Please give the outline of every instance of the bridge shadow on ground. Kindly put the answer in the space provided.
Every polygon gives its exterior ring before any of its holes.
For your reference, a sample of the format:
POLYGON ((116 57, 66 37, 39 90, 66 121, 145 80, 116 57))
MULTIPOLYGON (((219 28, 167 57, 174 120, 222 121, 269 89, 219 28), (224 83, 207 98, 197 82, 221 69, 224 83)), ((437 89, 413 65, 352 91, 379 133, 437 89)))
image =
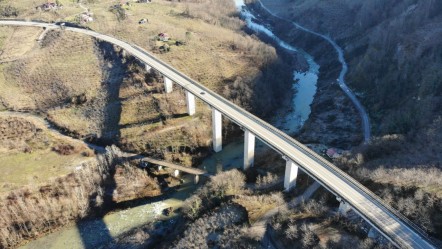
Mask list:
MULTIPOLYGON (((106 179, 102 209, 96 209, 93 214, 76 223, 82 244, 82 248, 88 249, 97 248, 145 248, 144 243, 148 244, 155 240, 144 241, 130 240, 131 236, 126 236, 132 234, 143 237, 137 233, 145 234, 155 234, 155 238, 161 237, 173 232, 173 227, 179 218, 176 211, 172 212, 172 216, 165 216, 164 210, 171 206, 175 208, 176 203, 181 203, 193 193, 198 186, 194 184, 192 175, 184 175, 184 183, 174 187, 164 186, 162 195, 156 197, 142 198, 134 200, 117 203, 113 200, 112 194, 116 188, 115 173, 114 169, 106 179), (133 226, 127 224, 134 220, 135 226, 133 226), (163 202, 167 200, 167 203, 163 202)), ((90 203, 94 203, 96 198, 92 195, 90 203)))

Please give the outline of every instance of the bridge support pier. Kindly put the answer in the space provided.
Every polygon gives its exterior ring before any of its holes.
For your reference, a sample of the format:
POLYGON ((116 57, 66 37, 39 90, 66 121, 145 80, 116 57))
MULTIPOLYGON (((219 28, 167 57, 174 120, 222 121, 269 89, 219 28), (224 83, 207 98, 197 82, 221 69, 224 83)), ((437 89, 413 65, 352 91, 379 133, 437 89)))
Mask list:
POLYGON ((245 130, 244 141, 244 170, 246 170, 250 167, 253 167, 254 162, 255 144, 255 135, 249 131, 247 130, 245 130))
POLYGON ((188 115, 192 116, 193 115, 196 113, 195 96, 191 93, 188 91, 186 91, 186 97, 187 111, 188 115))
POLYGON ((286 159, 286 166, 284 180, 284 187, 286 191, 288 191, 292 188, 296 186, 296 181, 299 167, 291 160, 287 158, 286 159))
POLYGON ((152 67, 147 64, 145 64, 145 69, 147 73, 150 73, 152 69, 152 67))
POLYGON ((179 170, 175 170, 173 175, 175 176, 173 177, 178 177, 180 173, 180 171, 179 170))
POLYGON ((346 202, 339 197, 337 197, 337 199, 340 203, 339 208, 339 213, 345 216, 346 216, 349 211, 351 210, 351 206, 346 202))
POLYGON ((222 116, 221 112, 220 112, 214 108, 212 108, 212 134, 213 146, 213 150, 216 152, 220 152, 222 149, 222 116))
POLYGON ((164 80, 165 90, 166 93, 171 93, 173 90, 173 84, 172 80, 171 80, 165 76, 163 76, 164 80))
POLYGON ((195 175, 194 180, 194 184, 198 184, 199 182, 199 175, 195 175))

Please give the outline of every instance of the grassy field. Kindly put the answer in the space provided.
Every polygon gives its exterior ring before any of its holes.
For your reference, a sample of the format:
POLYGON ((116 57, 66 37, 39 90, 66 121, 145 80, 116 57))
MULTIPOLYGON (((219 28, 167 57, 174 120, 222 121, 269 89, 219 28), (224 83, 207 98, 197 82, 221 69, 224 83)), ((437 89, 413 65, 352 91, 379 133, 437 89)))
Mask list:
POLYGON ((48 130, 42 120, 26 115, 21 115, 4 112, 0 114, 0 156, 2 160, 0 164, 0 169, 2 173, 0 176, 0 196, 9 192, 9 191, 29 184, 38 185, 46 182, 54 177, 68 174, 72 172, 80 163, 91 159, 93 152, 83 143, 48 130), (72 146, 69 151, 63 154, 55 149, 62 145, 67 146, 72 146))
MULTIPOLYGON (((176 85, 173 93, 164 95, 161 75, 147 74, 143 66, 132 57, 123 55, 118 49, 87 37, 70 32, 50 31, 39 44, 36 40, 44 30, 34 28, 0 27, 0 104, 0 109, 17 110, 29 110, 41 115, 70 134, 80 138, 92 135, 100 138, 105 132, 112 132, 113 141, 126 150, 153 155, 190 166, 194 163, 195 152, 210 146, 210 108, 197 101, 197 115, 187 118, 184 93, 176 85)), ((126 19, 120 20, 108 9, 121 1, 98 1, 83 1, 85 6, 94 14, 94 21, 83 25, 95 30, 139 45, 196 80, 228 97, 236 79, 241 78, 243 84, 253 86, 253 80, 260 75, 264 67, 276 58, 275 49, 247 35, 241 30, 244 24, 236 16, 233 2, 180 3, 167 1, 158 1, 148 4, 133 3, 126 10, 126 19), (157 35, 164 32, 170 34, 171 40, 183 42, 178 46, 169 41, 170 51, 164 54, 159 47, 165 44, 157 40, 157 35), (142 17, 150 20, 145 24, 137 24, 142 17)), ((63 9, 47 12, 36 10, 36 5, 44 3, 31 0, 15 1, 5 0, 0 3, 0 7, 9 5, 18 9, 18 18, 52 21, 75 21, 75 16, 85 11, 72 1, 59 1, 64 5, 63 9)), ((42 155, 10 155, 9 161, 32 165, 36 162, 50 160, 51 164, 41 166, 50 168, 57 164, 63 169, 64 161, 50 158, 57 156, 49 151, 41 151, 42 155)), ((46 170, 45 176, 36 176, 43 179, 63 172, 46 170)), ((8 172, 14 178, 29 177, 20 175, 21 169, 8 172)), ((68 157, 62 157, 68 163, 72 160, 68 157)))

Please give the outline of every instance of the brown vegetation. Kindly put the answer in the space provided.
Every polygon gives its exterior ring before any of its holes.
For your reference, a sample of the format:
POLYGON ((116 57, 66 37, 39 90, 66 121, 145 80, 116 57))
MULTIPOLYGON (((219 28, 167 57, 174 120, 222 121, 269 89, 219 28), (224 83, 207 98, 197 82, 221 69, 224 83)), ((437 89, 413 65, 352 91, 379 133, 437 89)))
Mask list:
POLYGON ((128 163, 124 163, 117 167, 114 176, 116 187, 113 193, 113 201, 117 203, 126 201, 130 200, 134 200, 146 197, 153 197, 157 196, 161 194, 161 189, 159 185, 157 180, 149 176, 145 170, 136 167, 128 163))
MULTIPOLYGON (((183 92, 176 88, 172 94, 164 95, 162 77, 157 73, 146 73, 143 65, 130 56, 125 56, 118 48, 69 32, 49 31, 39 46, 30 46, 26 53, 9 56, 8 61, 0 66, 0 102, 9 110, 31 110, 46 116, 58 128, 72 136, 80 138, 88 138, 90 142, 119 143, 125 149, 140 153, 151 154, 190 166, 194 163, 193 159, 203 155, 201 148, 208 148, 210 141, 210 118, 208 108, 198 106, 200 114, 186 118, 183 92), (99 139, 104 137, 111 137, 107 142, 99 139)), ((90 8, 101 17, 89 25, 95 30, 113 35, 148 48, 153 44, 149 37, 165 30, 181 40, 186 40, 186 46, 172 47, 170 52, 159 56, 197 80, 228 97, 238 104, 261 115, 266 114, 284 98, 274 98, 288 91, 283 90, 292 81, 289 67, 277 59, 276 50, 253 37, 246 36, 241 30, 244 24, 236 15, 233 3, 226 6, 224 1, 214 1, 175 3, 160 2, 150 4, 147 12, 138 12, 137 8, 126 10, 132 14, 121 20, 122 25, 114 23, 116 17, 111 13, 102 13, 104 1, 96 1, 90 8), (149 17, 149 28, 129 28, 138 15, 155 15, 155 19, 149 17), (278 73, 277 81, 272 77, 278 73)), ((102 186, 110 180, 108 174, 92 170, 88 177, 82 176, 83 169, 50 183, 42 193, 39 188, 29 190, 30 199, 20 192, 17 199, 26 203, 15 217, 8 213, 10 219, 16 219, 20 227, 11 229, 8 223, 4 232, 17 233, 4 243, 13 244, 24 238, 30 238, 88 214, 88 209, 106 203, 107 196, 102 186), (33 218, 39 212, 51 212, 40 222, 33 218), (69 198, 78 203, 63 212, 61 205, 70 205, 69 198), (26 216, 23 211, 29 205, 36 209, 26 216)), ((116 169, 114 201, 118 202, 158 194, 158 184, 143 171, 125 165, 116 169)), ((225 176, 214 177, 196 196, 209 203, 205 211, 193 211, 199 215, 219 205, 220 200, 242 193, 245 179, 240 172, 227 172, 225 176)), ((26 10, 25 6, 29 1, 11 3, 27 18, 37 17, 47 20, 63 18, 73 11, 78 11, 74 4, 66 3, 64 9, 49 13, 38 13, 34 10, 26 10)), ((66 155, 76 152, 75 147, 61 141, 50 146, 60 155, 66 155)), ((231 227, 221 240, 225 241, 240 228, 231 227)), ((23 28, 12 28, 8 30, 22 34, 23 28)), ((0 44, 3 48, 3 40, 0 36, 0 44)))
POLYGON ((78 166, 76 171, 63 177, 59 177, 43 185, 26 186, 12 192, 0 199, 0 211, 2 215, 0 219, 0 248, 7 248, 17 245, 25 240, 34 238, 51 231, 72 221, 76 221, 89 215, 95 214, 100 210, 112 208, 111 203, 147 197, 157 196, 161 192, 158 183, 147 175, 145 171, 135 168, 127 163, 120 161, 121 152, 115 147, 107 147, 105 154, 99 156, 94 160, 87 161, 78 166))
POLYGON ((245 182, 245 176, 239 171, 235 169, 229 171, 223 172, 212 177, 210 179, 204 186, 199 189, 196 194, 186 200, 183 206, 183 214, 189 218, 194 219, 199 216, 206 211, 211 209, 219 204, 224 198, 228 196, 232 196, 241 194, 244 190, 245 182))
POLYGON ((75 147, 71 145, 67 144, 58 144, 51 149, 59 154, 64 155, 69 155, 75 153, 74 148, 75 150, 75 147))
POLYGON ((303 203, 294 209, 280 208, 278 214, 272 218, 271 226, 275 236, 284 246, 292 248, 384 248, 389 246, 379 242, 368 238, 365 230, 368 226, 360 219, 350 218, 344 217, 337 213, 326 197, 318 201, 314 199, 303 203))
POLYGON ((237 195, 234 200, 234 202, 242 206, 246 209, 248 214, 249 222, 252 223, 256 221, 264 215, 268 211, 274 208, 285 204, 285 201, 281 192, 277 192, 267 195, 237 195))
POLYGON ((79 219, 85 217, 91 209, 102 206, 105 197, 104 184, 114 164, 112 151, 110 151, 104 156, 100 157, 95 161, 88 162, 81 165, 81 169, 64 177, 58 178, 43 186, 31 186, 13 191, 5 198, 1 199, 0 206, 2 215, 0 219, 0 238, 1 246, 5 248, 12 247, 26 239, 30 239, 64 225, 70 221, 79 219))
MULTIPOLYGON (((238 231, 240 230, 234 226, 244 223, 246 220, 246 213, 240 206, 229 204, 227 204, 220 207, 209 214, 202 217, 196 220, 188 226, 181 239, 175 244, 174 248, 212 248, 217 245, 221 248, 238 248, 236 247, 232 247, 232 244, 245 243, 243 239, 237 239, 234 241, 230 241, 230 236, 232 232, 228 230, 229 228, 238 231)), ((245 237, 245 234, 240 235, 241 233, 235 236, 245 237)))
POLYGON ((18 148, 18 149, 27 147, 36 140, 38 140, 38 137, 42 131, 41 129, 37 129, 36 125, 32 122, 23 118, 15 117, 7 117, 0 117, 0 142, 1 140, 0 148, 11 150, 14 148, 18 148))
POLYGON ((389 204, 398 210, 426 231, 438 238, 442 238, 441 230, 442 224, 440 214, 442 210, 442 171, 440 167, 441 153, 440 135, 442 130, 441 119, 439 118, 432 123, 428 124, 425 129, 415 132, 413 136, 389 135, 374 138, 369 144, 356 148, 350 153, 334 161, 373 191, 378 194, 389 204))

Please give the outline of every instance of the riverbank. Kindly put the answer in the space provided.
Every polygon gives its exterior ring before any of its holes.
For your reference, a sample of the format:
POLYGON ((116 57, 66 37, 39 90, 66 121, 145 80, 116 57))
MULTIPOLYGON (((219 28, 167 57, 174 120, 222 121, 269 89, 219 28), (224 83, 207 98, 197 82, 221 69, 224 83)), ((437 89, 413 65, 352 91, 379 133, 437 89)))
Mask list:
MULTIPOLYGON (((348 149, 361 143, 364 137, 361 133, 361 120, 356 109, 350 100, 341 89, 336 79, 340 78, 342 65, 333 46, 320 37, 296 28, 292 23, 276 17, 272 15, 274 10, 278 15, 283 11, 281 6, 285 0, 281 0, 277 5, 277 1, 273 2, 269 6, 265 5, 268 10, 262 8, 262 6, 258 3, 253 4, 249 7, 260 16, 261 20, 274 27, 274 32, 279 36, 290 44, 303 49, 313 56, 316 62, 320 65, 319 76, 317 83, 317 91, 311 105, 311 114, 301 130, 295 135, 297 139, 304 143, 317 144, 323 144, 344 149, 348 149), (272 11, 271 15, 268 11, 272 11)), ((263 2, 263 4, 268 4, 268 2, 263 2)))

